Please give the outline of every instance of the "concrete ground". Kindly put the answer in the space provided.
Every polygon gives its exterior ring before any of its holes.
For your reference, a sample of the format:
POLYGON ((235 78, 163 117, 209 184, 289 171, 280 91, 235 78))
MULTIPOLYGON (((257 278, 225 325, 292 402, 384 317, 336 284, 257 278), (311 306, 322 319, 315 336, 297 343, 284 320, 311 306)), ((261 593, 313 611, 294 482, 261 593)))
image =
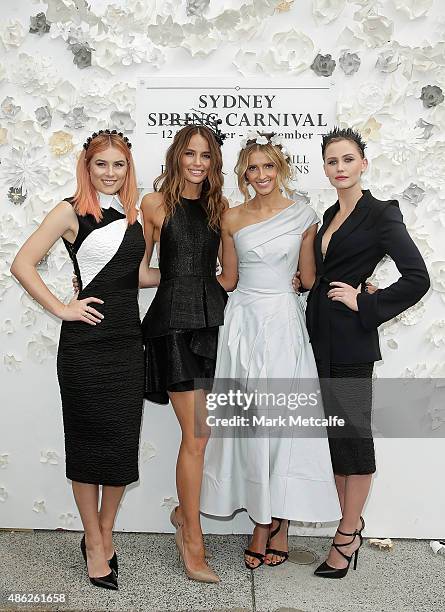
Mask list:
MULTIPOLYGON (((370 546, 366 540, 360 552, 357 571, 350 570, 343 580, 327 580, 314 577, 313 571, 318 561, 311 565, 298 565, 288 562, 277 568, 262 567, 254 572, 245 569, 241 553, 247 542, 247 536, 206 536, 206 545, 212 556, 210 562, 221 578, 221 583, 216 585, 201 584, 188 580, 178 560, 173 535, 167 534, 116 533, 115 541, 119 556, 119 591, 113 592, 93 587, 88 581, 79 546, 81 536, 78 532, 48 531, 12 532, 2 531, 0 535, 0 612, 14 610, 104 611, 135 612, 229 611, 286 612, 434 612, 445 611, 445 557, 433 554, 427 541, 396 540, 392 551, 382 551, 370 546), (65 593, 66 604, 14 604, 7 601, 10 593, 34 594, 65 593)), ((303 546, 312 550, 323 560, 328 550, 330 539, 292 536, 289 548, 303 546)))

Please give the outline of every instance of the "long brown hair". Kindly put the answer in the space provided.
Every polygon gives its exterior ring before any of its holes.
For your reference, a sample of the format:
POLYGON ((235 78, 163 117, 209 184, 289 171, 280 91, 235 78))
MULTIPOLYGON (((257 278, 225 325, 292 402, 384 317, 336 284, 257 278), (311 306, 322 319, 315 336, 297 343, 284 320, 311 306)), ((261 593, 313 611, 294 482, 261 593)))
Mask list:
POLYGON ((211 158, 211 163, 209 173, 202 186, 202 194, 206 199, 206 206, 209 226, 214 229, 219 228, 221 216, 224 209, 224 204, 222 198, 222 190, 223 182, 221 149, 212 131, 205 126, 188 125, 177 132, 166 154, 165 171, 153 182, 154 190, 164 194, 164 205, 167 220, 171 217, 186 185, 186 181, 181 170, 181 159, 188 147, 192 136, 198 134, 207 140, 211 158))
MULTIPOLYGON (((259 144, 253 142, 247 144, 246 147, 240 150, 237 162, 235 168, 235 173, 237 174, 239 190, 243 195, 246 203, 251 197, 248 188, 248 183, 246 179, 246 172, 249 165, 249 158, 252 152, 261 151, 276 165, 278 173, 277 180, 279 188, 284 190, 291 194, 295 191, 291 188, 289 183, 293 178, 293 173, 292 168, 288 160, 283 153, 280 146, 268 142, 267 144, 259 144)), ((258 133, 266 136, 270 140, 274 133, 268 134, 258 133)))
POLYGON ((95 217, 96 221, 101 221, 102 214, 96 190, 92 184, 89 171, 89 166, 94 155, 103 151, 110 147, 116 148, 124 155, 127 162, 127 172, 124 183, 118 193, 121 201, 129 224, 133 224, 137 218, 137 212, 136 205, 139 196, 138 191, 134 164, 131 152, 125 141, 117 134, 102 134, 93 138, 87 149, 83 149, 78 159, 76 172, 77 178, 77 189, 73 199, 76 212, 82 216, 89 214, 95 217))

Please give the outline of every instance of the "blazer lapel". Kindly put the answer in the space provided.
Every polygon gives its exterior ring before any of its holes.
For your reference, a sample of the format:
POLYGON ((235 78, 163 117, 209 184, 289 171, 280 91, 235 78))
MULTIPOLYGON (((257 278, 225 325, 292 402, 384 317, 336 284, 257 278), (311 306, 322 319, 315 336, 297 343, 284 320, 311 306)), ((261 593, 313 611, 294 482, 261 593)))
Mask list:
POLYGON ((318 232, 315 239, 315 249, 316 263, 317 269, 322 268, 324 262, 322 252, 322 240, 323 236, 330 224, 334 216, 338 210, 339 206, 338 202, 327 210, 324 218, 323 223, 318 232))
POLYGON ((369 213, 370 209, 368 205, 368 192, 364 192, 364 194, 357 203, 355 208, 353 211, 336 231, 332 235, 328 247, 324 261, 326 262, 327 258, 330 257, 335 250, 348 235, 352 232, 365 220, 369 213))

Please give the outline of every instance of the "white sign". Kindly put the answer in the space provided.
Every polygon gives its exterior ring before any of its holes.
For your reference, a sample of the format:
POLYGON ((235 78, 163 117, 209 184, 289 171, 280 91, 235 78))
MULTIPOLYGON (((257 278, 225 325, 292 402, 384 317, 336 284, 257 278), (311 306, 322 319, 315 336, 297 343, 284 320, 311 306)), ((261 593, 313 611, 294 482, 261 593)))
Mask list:
POLYGON ((227 136, 222 148, 225 178, 224 189, 236 188, 237 184, 234 169, 240 147, 240 141, 251 131, 276 132, 284 137, 287 149, 291 152, 296 171, 297 180, 295 186, 302 190, 326 188, 328 184, 322 168, 321 145, 321 135, 327 132, 335 123, 336 98, 331 84, 319 78, 312 82, 298 85, 266 78, 256 79, 181 76, 155 77, 149 76, 138 79, 136 119, 136 128, 133 151, 136 163, 139 186, 148 189, 152 188, 154 179, 162 172, 166 151, 176 132, 189 122, 206 113, 222 120, 221 129, 227 136))

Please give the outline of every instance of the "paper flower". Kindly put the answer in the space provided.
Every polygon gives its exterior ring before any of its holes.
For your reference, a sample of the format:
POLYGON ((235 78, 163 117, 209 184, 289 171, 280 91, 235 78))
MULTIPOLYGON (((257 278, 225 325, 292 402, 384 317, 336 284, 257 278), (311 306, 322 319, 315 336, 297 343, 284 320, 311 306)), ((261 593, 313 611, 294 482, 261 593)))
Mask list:
POLYGON ((8 335, 14 334, 15 330, 13 323, 11 319, 5 319, 2 326, 2 332, 8 335))
POLYGON ((367 122, 359 127, 359 130, 365 139, 366 141, 375 140, 379 140, 380 133, 380 129, 383 125, 377 121, 374 117, 370 117, 367 122))
POLYGON ((69 47, 73 54, 73 63, 80 69, 89 68, 92 64, 92 52, 94 49, 86 42, 82 43, 76 42, 76 43, 69 45, 69 47))
POLYGON ((327 77, 331 76, 334 71, 336 64, 335 60, 333 60, 330 54, 323 55, 319 53, 315 58, 311 66, 311 68, 317 76, 322 76, 327 77))
POLYGON ((416 183, 411 183, 404 191, 402 197, 411 203, 417 206, 425 197, 425 190, 419 187, 416 183))
POLYGON ((67 113, 62 113, 64 120, 64 126, 70 129, 83 129, 89 120, 91 118, 85 114, 84 109, 84 105, 75 107, 67 113))
POLYGON ((20 369, 22 360, 16 358, 14 354, 10 353, 5 353, 3 361, 5 366, 8 371, 16 371, 20 369))
POLYGON ((348 76, 355 74, 358 70, 361 64, 361 61, 357 53, 352 53, 345 50, 339 58, 339 63, 340 67, 344 73, 348 76))
POLYGON ((144 441, 141 446, 141 458, 143 462, 144 463, 145 463, 156 456, 157 452, 156 448, 152 443, 148 441, 144 441))
POLYGON ((13 130, 11 130, 12 139, 11 143, 12 147, 21 148, 33 147, 37 150, 44 146, 45 142, 41 132, 35 122, 30 119, 22 121, 16 121, 13 130))
POLYGON ((172 509, 176 507, 179 503, 177 499, 173 497, 164 497, 161 503, 161 507, 167 507, 168 509, 172 509))
POLYGON ((45 13, 41 12, 36 15, 30 17, 30 24, 29 33, 35 34, 42 35, 50 31, 51 24, 47 21, 45 13))
POLYGON ((23 191, 23 187, 21 186, 19 187, 10 187, 8 191, 8 195, 7 196, 10 202, 15 205, 20 205, 24 203, 27 197, 27 193, 23 191))
POLYGON ((421 99, 425 108, 431 108, 438 105, 444 101, 444 97, 441 87, 428 85, 422 88, 420 99, 421 99))
POLYGON ((283 71, 295 75, 300 73, 310 67, 314 57, 315 50, 313 41, 305 34, 294 29, 285 32, 281 32, 274 35, 269 50, 260 57, 259 63, 264 70, 271 74, 277 71, 283 71))
POLYGON ((8 493, 5 487, 0 487, 0 502, 4 503, 7 501, 8 497, 8 493))
POLYGON ((50 167, 49 172, 49 183, 52 185, 56 185, 60 187, 64 186, 75 179, 75 171, 73 163, 70 159, 62 158, 55 165, 50 167))
POLYGON ((52 450, 41 450, 40 453, 40 463, 46 464, 57 465, 59 464, 59 455, 56 451, 52 450))
POLYGON ((213 24, 220 32, 225 34, 227 33, 229 34, 231 30, 235 30, 238 25, 239 25, 241 18, 240 12, 232 9, 227 9, 212 20, 213 24))
POLYGON ((22 313, 20 321, 21 323, 24 327, 30 327, 35 325, 37 319, 35 310, 31 309, 32 308, 28 308, 22 313))
POLYGON ((54 339, 44 332, 35 333, 28 342, 28 355, 35 363, 42 363, 47 360, 55 357, 57 353, 57 344, 54 339))
POLYGON ((16 105, 13 98, 9 96, 5 97, 0 106, 3 116, 9 120, 11 120, 15 118, 21 110, 21 107, 16 105))
POLYGON ((9 20, 8 22, 2 21, 0 25, 0 40, 3 44, 6 50, 13 48, 19 47, 22 43, 26 37, 26 33, 22 25, 19 21, 15 20, 9 20))
POLYGON ((396 9, 404 13, 412 20, 426 15, 433 4, 433 0, 393 0, 396 9))
POLYGON ((365 18, 360 22, 362 32, 366 43, 371 47, 379 47, 390 41, 392 37, 394 28, 393 22, 384 16, 372 12, 367 14, 365 18))
POLYGON ((163 47, 176 47, 180 46, 184 39, 184 34, 181 25, 174 22, 171 15, 165 18, 158 15, 156 19, 156 24, 148 26, 147 31, 148 35, 154 44, 163 47))
POLYGON ((52 120, 52 114, 51 109, 47 106, 41 106, 35 110, 36 119, 40 126, 47 129, 51 126, 52 120))
POLYGON ((431 280, 432 288, 436 291, 440 293, 445 293, 445 261, 436 261, 431 264, 430 271, 431 280))
POLYGON ((109 91, 109 96, 116 108, 121 112, 127 112, 131 114, 135 111, 136 103, 136 88, 134 83, 126 82, 117 82, 109 91))
POLYGON ((37 513, 46 513, 45 500, 37 500, 39 501, 35 501, 33 505, 32 510, 37 513))
POLYGON ((26 53, 20 53, 17 59, 11 67, 9 73, 11 81, 29 94, 45 96, 46 97, 55 89, 60 82, 60 76, 51 59, 42 55, 32 56, 26 53))
POLYGON ((430 138, 434 130, 435 126, 435 125, 426 121, 422 119, 420 119, 416 122, 415 126, 420 128, 424 130, 423 133, 422 139, 427 140, 430 138))
POLYGON ((7 453, 1 453, 0 456, 0 468, 2 469, 6 469, 9 463, 9 454, 7 453))
POLYGON ((426 335, 426 339, 432 344, 436 347, 439 348, 445 344, 445 320, 443 319, 441 320, 437 320, 433 322, 428 329, 426 335))
POLYGON ((211 0, 186 0, 186 12, 187 16, 192 17, 200 17, 209 6, 211 0))
POLYGON ((396 46, 381 52, 378 56, 376 64, 376 68, 380 71, 384 73, 391 73, 397 70, 401 63, 400 55, 396 46))
POLYGON ((134 120, 131 116, 129 112, 125 112, 113 111, 110 116, 110 120, 112 129, 116 129, 120 132, 127 133, 133 132, 136 124, 134 120))
POLYGON ((198 19, 192 24, 183 25, 184 39, 181 44, 182 47, 188 50, 193 57, 200 57, 204 58, 217 49, 220 43, 219 35, 213 28, 210 22, 204 19, 198 19))
POLYGON ((77 515, 74 514, 70 512, 66 512, 59 515, 59 517, 58 517, 63 529, 69 529, 73 527, 75 520, 76 518, 77 520, 77 515))
POLYGON ((2 177, 4 182, 15 187, 22 187, 22 193, 25 193, 43 188, 46 181, 48 172, 46 155, 42 155, 38 148, 31 146, 26 148, 12 148, 10 154, 3 160, 2 167, 2 177))
POLYGON ((343 10, 346 4, 346 0, 313 0, 312 6, 312 10, 315 20, 319 24, 327 24, 331 22, 337 18, 343 10))
POLYGON ((57 157, 65 155, 73 150, 74 146, 72 139, 72 135, 66 132, 61 131, 54 132, 49 141, 50 148, 53 155, 57 157))
POLYGON ((424 318, 426 310, 424 304, 422 300, 421 300, 406 310, 395 318, 403 324, 403 325, 410 326, 414 325, 420 322, 424 318))

